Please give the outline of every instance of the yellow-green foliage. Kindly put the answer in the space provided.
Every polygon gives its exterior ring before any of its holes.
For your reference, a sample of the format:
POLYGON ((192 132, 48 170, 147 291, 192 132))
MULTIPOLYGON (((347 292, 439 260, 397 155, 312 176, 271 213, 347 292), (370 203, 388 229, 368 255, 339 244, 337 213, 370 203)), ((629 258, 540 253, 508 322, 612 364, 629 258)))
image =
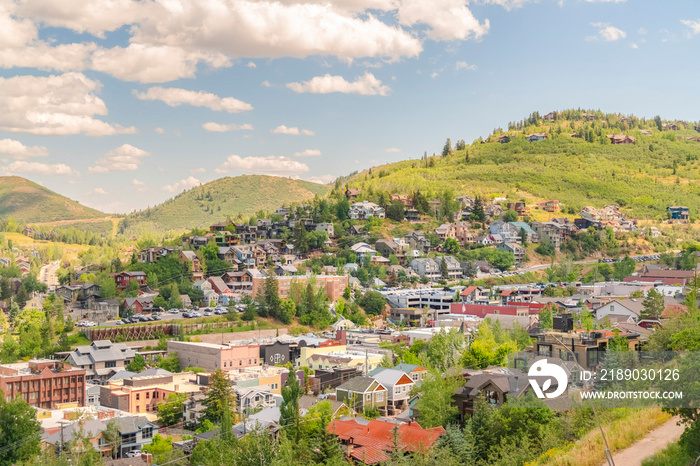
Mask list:
MULTIPOLYGON (((603 426, 612 453, 626 448, 643 438, 649 432, 667 421, 672 417, 667 413, 662 412, 660 408, 628 409, 624 415, 603 426)), ((578 441, 565 446, 553 449, 548 451, 535 461, 527 464, 527 466, 554 465, 559 466, 599 466, 604 460, 605 445, 599 429, 595 428, 578 441)))
POLYGON ((475 143, 446 157, 436 156, 423 160, 409 160, 382 166, 357 174, 348 182, 348 186, 363 188, 363 197, 379 192, 410 194, 419 190, 430 199, 446 191, 456 194, 480 195, 486 199, 506 195, 511 200, 524 200, 529 203, 545 199, 558 199, 563 205, 562 212, 577 213, 584 206, 600 207, 610 204, 618 204, 634 218, 666 219, 666 206, 679 204, 690 206, 691 217, 695 217, 700 209, 700 141, 675 140, 676 136, 699 135, 691 130, 661 132, 654 130, 651 136, 642 135, 639 130, 624 131, 637 139, 633 145, 611 145, 605 137, 605 133, 620 133, 621 129, 606 127, 602 121, 594 125, 601 135, 592 142, 570 137, 566 132, 550 134, 547 140, 529 143, 521 134, 509 143, 501 144, 497 142, 475 143))
POLYGON ((60 195, 27 179, 15 176, 0 177, 0 216, 4 219, 11 217, 21 223, 26 222, 47 222, 61 220, 105 217, 104 213, 81 205, 77 202, 60 195))
POLYGON ((240 215, 246 217, 260 211, 272 211, 284 205, 310 200, 317 196, 325 195, 330 188, 324 185, 287 178, 255 175, 253 176, 225 177, 205 184, 178 195, 152 208, 127 216, 125 220, 127 225, 125 232, 132 232, 181 230, 206 227, 213 223, 224 221, 229 217, 234 218, 240 215))

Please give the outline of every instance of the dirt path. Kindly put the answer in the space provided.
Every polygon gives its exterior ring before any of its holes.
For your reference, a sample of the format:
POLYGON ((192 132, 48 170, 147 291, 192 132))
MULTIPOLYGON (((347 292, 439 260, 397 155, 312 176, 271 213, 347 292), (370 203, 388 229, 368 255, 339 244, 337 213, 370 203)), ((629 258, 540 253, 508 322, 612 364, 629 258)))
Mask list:
MULTIPOLYGON (((613 452, 613 458, 616 466, 640 466, 643 460, 663 449, 670 443, 677 441, 680 437, 684 430, 684 426, 677 426, 678 417, 674 417, 649 433, 642 439, 625 449, 617 452, 613 452)), ((608 466, 607 461, 600 466, 608 466)))

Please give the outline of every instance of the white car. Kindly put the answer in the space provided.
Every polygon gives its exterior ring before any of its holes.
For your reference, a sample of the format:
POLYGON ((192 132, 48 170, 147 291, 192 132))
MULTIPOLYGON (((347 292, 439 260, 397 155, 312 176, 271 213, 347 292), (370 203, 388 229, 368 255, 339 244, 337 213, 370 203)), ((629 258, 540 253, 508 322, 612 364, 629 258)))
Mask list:
POLYGON ((125 456, 128 458, 132 458, 139 457, 141 454, 141 450, 131 450, 127 452, 125 456))

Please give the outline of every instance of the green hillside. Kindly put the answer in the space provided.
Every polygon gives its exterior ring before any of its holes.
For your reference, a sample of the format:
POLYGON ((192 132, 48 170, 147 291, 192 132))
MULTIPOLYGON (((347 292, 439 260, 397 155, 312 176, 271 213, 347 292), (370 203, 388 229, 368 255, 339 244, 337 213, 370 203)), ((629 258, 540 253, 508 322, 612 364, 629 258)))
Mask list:
POLYGON ((480 195, 486 199, 505 195, 509 200, 533 203, 538 200, 557 199, 563 204, 562 211, 569 214, 578 213, 582 207, 589 205, 597 208, 609 204, 618 204, 629 215, 638 218, 665 219, 667 205, 686 205, 690 207, 691 218, 697 218, 700 210, 700 143, 692 123, 678 123, 678 131, 667 130, 660 120, 648 120, 597 112, 595 121, 586 121, 582 116, 583 112, 571 110, 559 113, 556 121, 545 121, 536 114, 520 122, 510 124, 507 131, 498 129, 487 138, 452 151, 446 156, 439 155, 380 166, 358 173, 347 182, 348 187, 364 189, 360 197, 376 199, 393 193, 410 194, 420 191, 430 199, 444 195, 480 195), (606 134, 626 134, 635 138, 634 144, 612 146, 606 134), (536 142, 527 142, 525 135, 545 131, 548 139, 536 142), (509 143, 498 143, 498 137, 503 134, 515 135, 509 143), (651 131, 650 135, 642 134, 642 130, 651 131))
POLYGON ((67 220, 107 217, 104 213, 84 206, 75 201, 63 196, 22 177, 12 176, 0 177, 0 215, 1 219, 15 218, 19 223, 30 222, 47 222, 67 220))
POLYGON ((273 211, 283 205, 312 199, 317 195, 325 195, 330 188, 324 185, 299 180, 277 177, 254 175, 245 175, 236 177, 227 177, 215 180, 192 189, 149 209, 128 215, 120 224, 120 232, 137 234, 147 231, 163 232, 173 230, 188 230, 194 228, 204 228, 211 224, 240 216, 247 217, 259 211, 273 211))

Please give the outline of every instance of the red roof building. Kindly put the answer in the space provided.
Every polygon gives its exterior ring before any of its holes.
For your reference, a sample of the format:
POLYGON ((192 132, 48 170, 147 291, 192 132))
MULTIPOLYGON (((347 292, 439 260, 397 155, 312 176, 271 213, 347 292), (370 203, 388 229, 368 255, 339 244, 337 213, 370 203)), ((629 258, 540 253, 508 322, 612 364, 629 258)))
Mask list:
POLYGON ((445 432, 444 427, 438 427, 427 429, 422 428, 417 422, 411 422, 397 426, 393 423, 375 420, 371 420, 367 423, 359 422, 355 419, 335 420, 328 426, 328 432, 335 434, 343 445, 347 447, 347 456, 366 464, 376 464, 390 459, 390 453, 393 446, 393 430, 398 428, 398 440, 400 449, 407 452, 421 452, 429 450, 445 432))

